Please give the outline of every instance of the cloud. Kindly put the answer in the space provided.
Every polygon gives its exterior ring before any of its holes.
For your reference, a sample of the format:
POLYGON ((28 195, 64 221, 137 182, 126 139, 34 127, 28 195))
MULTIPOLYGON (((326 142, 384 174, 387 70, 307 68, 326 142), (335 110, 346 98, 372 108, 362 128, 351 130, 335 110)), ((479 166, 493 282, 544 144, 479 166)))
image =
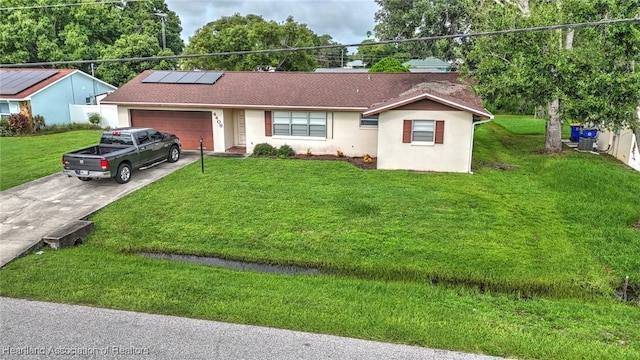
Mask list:
POLYGON ((186 41, 195 31, 208 23, 219 19, 224 16, 230 16, 236 13, 245 16, 249 14, 261 15, 265 20, 273 20, 279 22, 285 21, 288 16, 292 16, 296 22, 306 24, 308 28, 318 35, 328 34, 337 42, 343 44, 359 43, 367 38, 367 32, 373 30, 375 12, 378 8, 376 3, 372 0, 304 0, 294 1, 286 0, 282 1, 266 0, 231 1, 179 0, 165 0, 170 10, 174 11, 180 17, 183 29, 182 36, 186 41))

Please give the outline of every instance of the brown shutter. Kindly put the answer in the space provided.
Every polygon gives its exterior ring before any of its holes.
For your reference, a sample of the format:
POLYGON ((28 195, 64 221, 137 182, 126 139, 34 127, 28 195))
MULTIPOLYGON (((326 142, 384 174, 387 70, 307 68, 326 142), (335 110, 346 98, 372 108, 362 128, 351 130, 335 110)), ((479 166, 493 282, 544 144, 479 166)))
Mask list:
POLYGON ((443 144, 444 140, 444 121, 442 120, 437 120, 435 124, 435 144, 443 144))
POLYGON ((412 120, 404 120, 403 127, 403 143, 411 143, 412 125, 412 120))
POLYGON ((265 136, 269 137, 272 136, 272 115, 271 111, 265 111, 265 136))

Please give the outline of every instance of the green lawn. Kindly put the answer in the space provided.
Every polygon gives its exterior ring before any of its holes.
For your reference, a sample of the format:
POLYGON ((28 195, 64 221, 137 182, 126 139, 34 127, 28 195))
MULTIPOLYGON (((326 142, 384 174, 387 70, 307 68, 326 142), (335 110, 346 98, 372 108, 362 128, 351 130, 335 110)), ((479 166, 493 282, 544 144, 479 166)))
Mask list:
MULTIPOLYGON (((533 118, 529 116, 519 115, 496 115, 494 122, 514 134, 521 135, 527 135, 544 134, 546 120, 543 119, 533 118)), ((570 134, 570 126, 565 124, 563 127, 563 138, 568 138, 570 134)))
POLYGON ((503 124, 515 121, 498 117, 501 126, 490 123, 477 128, 474 152, 474 175, 363 170, 344 162, 266 159, 206 159, 206 173, 201 175, 200 164, 193 164, 108 206, 93 217, 97 230, 82 247, 61 251, 49 251, 15 260, 0 271, 0 295, 65 302, 286 328, 503 356, 530 358, 591 358, 630 359, 640 357, 640 310, 615 299, 616 288, 627 274, 635 287, 640 283, 640 232, 632 228, 640 215, 640 174, 605 156, 568 151, 558 156, 539 155, 544 136, 511 134, 503 124), (261 274, 144 258, 135 254, 140 251, 208 255, 267 263, 319 267, 330 274, 317 276, 261 274), (496 170, 495 163, 513 166, 511 171, 496 170))
POLYGON ((49 135, 10 137, 0 137, 0 191, 58 172, 62 170, 61 159, 62 153, 95 144, 99 141, 101 130, 81 130, 49 135))

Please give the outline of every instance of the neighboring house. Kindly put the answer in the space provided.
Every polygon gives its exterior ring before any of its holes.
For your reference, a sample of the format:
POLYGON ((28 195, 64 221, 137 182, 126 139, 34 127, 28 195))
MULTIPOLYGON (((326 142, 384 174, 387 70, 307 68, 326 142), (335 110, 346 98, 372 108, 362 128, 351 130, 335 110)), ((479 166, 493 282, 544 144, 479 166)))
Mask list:
POLYGON ((74 105, 96 105, 96 96, 116 90, 114 86, 108 84, 79 70, 73 69, 10 69, 6 69, 0 69, 0 117, 5 118, 14 113, 22 113, 30 117, 41 114, 45 119, 46 125, 67 124, 72 121, 70 107, 74 105))
POLYGON ((602 130, 598 134, 598 140, 597 144, 598 150, 608 153, 634 169, 640 171, 640 139, 636 138, 635 133, 628 129, 617 131, 602 130))
POLYGON ((407 67, 408 67, 411 72, 449 72, 451 68, 450 64, 437 58, 433 57, 428 57, 424 59, 412 59, 402 64, 407 67))
POLYGON ((237 146, 251 153, 256 144, 267 143, 277 147, 286 143, 299 153, 310 151, 314 154, 335 154, 340 149, 346 156, 362 156, 366 153, 377 158, 377 168, 382 169, 405 169, 425 171, 470 172, 474 127, 479 118, 494 118, 482 105, 481 99, 473 94, 469 86, 461 82, 456 73, 324 73, 282 72, 219 72, 146 71, 104 98, 103 104, 118 105, 119 126, 148 126, 179 135, 184 149, 198 150, 201 137, 206 151, 226 152, 237 146))

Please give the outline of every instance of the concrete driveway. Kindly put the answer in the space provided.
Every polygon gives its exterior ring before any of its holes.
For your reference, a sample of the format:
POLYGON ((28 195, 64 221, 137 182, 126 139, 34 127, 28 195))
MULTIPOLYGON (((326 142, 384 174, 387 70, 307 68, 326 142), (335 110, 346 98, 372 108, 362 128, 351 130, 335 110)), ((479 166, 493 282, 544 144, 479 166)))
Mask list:
POLYGON ((175 163, 162 163, 146 170, 134 171, 130 182, 126 184, 119 184, 110 179, 96 180, 85 182, 65 176, 61 172, 0 192, 0 267, 35 248, 42 246, 42 239, 56 229, 76 220, 83 219, 112 202, 181 168, 200 159, 195 153, 183 153, 181 159, 175 163))

